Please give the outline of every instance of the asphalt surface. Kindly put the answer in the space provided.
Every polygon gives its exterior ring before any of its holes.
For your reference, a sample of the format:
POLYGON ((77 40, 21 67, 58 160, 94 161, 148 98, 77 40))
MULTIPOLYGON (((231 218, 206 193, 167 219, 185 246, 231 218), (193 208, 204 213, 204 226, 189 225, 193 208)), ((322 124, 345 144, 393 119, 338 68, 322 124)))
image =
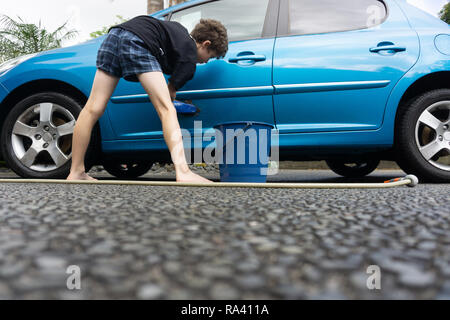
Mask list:
MULTIPOLYGON (((390 189, 281 189, 123 186, 110 185, 0 184, 0 299, 450 299, 450 184, 419 184, 416 188, 401 187, 390 189), (369 290, 366 285, 368 265, 378 265, 381 271, 381 289, 369 290), (69 275, 66 269, 74 264, 81 270, 81 290, 69 290, 66 285, 69 275)), ((284 170, 278 175, 269 177, 269 181, 349 182, 327 170, 284 170)), ((402 171, 378 171, 356 182, 378 182, 404 175, 402 171)), ((152 171, 142 179, 169 180, 174 178, 173 174, 152 171)), ((103 172, 90 172, 97 178, 113 179, 103 172)), ((218 179, 217 173, 205 171, 203 175, 212 179, 218 179)), ((2 170, 0 178, 10 178, 16 175, 2 170)))

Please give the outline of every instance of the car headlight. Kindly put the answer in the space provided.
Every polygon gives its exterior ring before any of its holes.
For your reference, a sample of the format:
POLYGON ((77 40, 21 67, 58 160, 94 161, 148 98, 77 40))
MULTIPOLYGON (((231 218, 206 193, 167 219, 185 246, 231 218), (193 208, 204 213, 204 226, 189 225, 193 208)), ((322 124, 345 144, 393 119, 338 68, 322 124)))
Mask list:
POLYGON ((32 53, 34 54, 29 54, 25 55, 12 59, 9 60, 1 64, 0 65, 0 75, 13 68, 19 64, 37 55, 39 53, 32 53))

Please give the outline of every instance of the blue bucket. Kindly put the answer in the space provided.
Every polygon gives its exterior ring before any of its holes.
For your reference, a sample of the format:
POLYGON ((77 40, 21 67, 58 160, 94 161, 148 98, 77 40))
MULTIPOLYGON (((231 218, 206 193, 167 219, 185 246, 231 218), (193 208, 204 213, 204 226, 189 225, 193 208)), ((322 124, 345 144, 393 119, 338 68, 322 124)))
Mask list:
POLYGON ((273 125, 261 122, 243 121, 241 122, 231 122, 221 123, 214 126, 216 133, 216 156, 219 160, 220 178, 221 182, 248 182, 265 183, 267 179, 267 175, 268 165, 271 147, 271 131, 274 127, 273 125))

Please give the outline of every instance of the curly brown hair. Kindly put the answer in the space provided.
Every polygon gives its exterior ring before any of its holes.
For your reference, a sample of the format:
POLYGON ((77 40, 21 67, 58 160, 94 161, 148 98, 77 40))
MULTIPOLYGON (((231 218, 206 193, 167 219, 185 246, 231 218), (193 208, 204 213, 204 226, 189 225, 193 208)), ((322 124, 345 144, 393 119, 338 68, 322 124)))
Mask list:
POLYGON ((227 30, 222 23, 216 20, 212 19, 201 19, 200 21, 191 32, 191 36, 197 41, 195 42, 201 43, 207 40, 211 41, 209 48, 217 53, 217 58, 223 58, 226 54, 228 50, 228 39, 227 30))

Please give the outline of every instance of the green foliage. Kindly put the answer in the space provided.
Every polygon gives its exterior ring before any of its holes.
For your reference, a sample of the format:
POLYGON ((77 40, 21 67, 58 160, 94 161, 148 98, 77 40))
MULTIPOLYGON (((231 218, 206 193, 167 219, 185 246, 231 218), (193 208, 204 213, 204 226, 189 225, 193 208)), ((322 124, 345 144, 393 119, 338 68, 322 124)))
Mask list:
POLYGON ((439 18, 448 24, 450 24, 450 2, 445 5, 444 6, 439 13, 439 18))
POLYGON ((2 49, 0 52, 0 63, 13 58, 23 55, 43 51, 61 47, 62 41, 71 39, 76 36, 78 32, 75 30, 66 30, 67 21, 53 32, 50 32, 41 27, 41 21, 39 21, 39 25, 32 24, 24 22, 19 16, 17 21, 5 15, 0 15, 0 46, 2 49))
POLYGON ((107 34, 109 28, 113 26, 124 22, 128 20, 128 19, 123 18, 121 15, 116 15, 116 16, 119 20, 120 21, 116 21, 113 25, 103 27, 101 30, 95 31, 91 33, 90 34, 91 39, 93 39, 101 36, 105 34, 107 34))

